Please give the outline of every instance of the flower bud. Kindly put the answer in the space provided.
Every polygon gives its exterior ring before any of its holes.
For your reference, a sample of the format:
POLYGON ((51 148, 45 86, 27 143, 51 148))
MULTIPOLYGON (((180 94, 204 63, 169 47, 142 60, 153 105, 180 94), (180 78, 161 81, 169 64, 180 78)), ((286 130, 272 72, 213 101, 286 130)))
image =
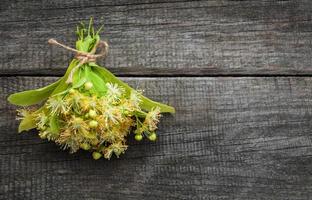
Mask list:
POLYGON ((87 143, 82 143, 81 145, 80 143, 80 148, 84 149, 85 150, 89 150, 90 149, 90 145, 87 143))
POLYGON ((135 136, 135 140, 140 141, 144 138, 143 137, 141 134, 136 134, 135 136))
POLYGON ((89 126, 92 128, 96 128, 98 126, 98 122, 94 120, 92 120, 89 122, 89 126))
POLYGON ((93 86, 92 82, 89 81, 85 83, 84 86, 86 90, 90 90, 93 86))
POLYGON ((152 134, 148 136, 148 139, 151 141, 156 141, 157 137, 156 133, 153 132, 152 134))
POLYGON ((88 113, 90 118, 94 118, 98 115, 97 114, 95 110, 90 110, 89 113, 88 113))
POLYGON ((93 152, 92 155, 93 159, 96 160, 97 160, 102 157, 102 154, 98 152, 93 152))

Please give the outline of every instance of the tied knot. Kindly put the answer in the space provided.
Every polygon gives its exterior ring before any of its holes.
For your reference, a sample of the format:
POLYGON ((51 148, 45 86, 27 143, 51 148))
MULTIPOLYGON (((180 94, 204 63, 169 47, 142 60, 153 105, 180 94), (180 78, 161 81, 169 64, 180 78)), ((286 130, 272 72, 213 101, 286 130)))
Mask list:
POLYGON ((96 61, 96 57, 93 55, 89 53, 77 53, 75 57, 75 58, 81 62, 87 63, 88 62, 94 62, 96 61))
POLYGON ((49 38, 48 43, 52 45, 56 45, 64 48, 68 50, 76 53, 75 57, 79 62, 71 71, 66 82, 68 84, 72 83, 73 79, 73 76, 76 70, 84 64, 87 63, 92 62, 96 62, 96 59, 100 57, 105 57, 108 51, 108 46, 107 42, 103 41, 98 41, 90 52, 87 52, 79 51, 75 49, 65 45, 58 42, 54 39, 50 39, 49 38), (95 54, 98 48, 102 49, 101 50, 98 54, 95 54))

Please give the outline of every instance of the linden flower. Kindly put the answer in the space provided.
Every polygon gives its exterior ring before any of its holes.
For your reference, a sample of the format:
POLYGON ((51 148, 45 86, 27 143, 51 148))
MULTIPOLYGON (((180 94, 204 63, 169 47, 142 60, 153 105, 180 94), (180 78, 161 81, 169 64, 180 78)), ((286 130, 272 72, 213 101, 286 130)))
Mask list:
POLYGON ((115 142, 119 140, 123 140, 123 136, 118 134, 114 134, 116 133, 110 130, 107 131, 103 132, 102 137, 101 135, 101 139, 103 139, 103 140, 111 143, 115 142))
POLYGON ((116 124, 119 122, 119 116, 116 115, 120 114, 117 112, 119 111, 115 109, 117 108, 111 107, 107 107, 105 111, 104 109, 103 116, 106 124, 107 124, 111 123, 116 124))
POLYGON ((107 97, 113 101, 116 101, 120 100, 121 97, 124 92, 124 89, 119 87, 117 84, 115 84, 107 83, 106 85, 108 90, 107 91, 107 97))
POLYGON ((93 97, 85 97, 81 99, 80 104, 82 110, 85 111, 89 111, 91 109, 95 109, 97 106, 98 100, 96 96, 91 96, 93 97))
POLYGON ((18 109, 17 111, 17 115, 16 119, 19 120, 21 120, 32 116, 33 114, 31 110, 23 109, 18 109))
POLYGON ((68 123, 70 128, 75 133, 80 132, 78 133, 83 133, 88 131, 89 129, 88 125, 87 124, 82 118, 74 116, 72 116, 72 117, 69 121, 68 123))
POLYGON ((103 152, 104 152, 104 156, 106 159, 110 159, 112 155, 113 152, 118 158, 122 153, 124 153, 128 146, 120 142, 116 142, 118 143, 114 143, 107 147, 103 152))
POLYGON ((144 123, 148 128, 151 131, 155 131, 157 129, 157 125, 161 116, 160 113, 160 109, 159 107, 155 107, 157 108, 153 108, 150 112, 147 113, 144 123))
POLYGON ((65 99, 66 103, 72 105, 73 108, 78 108, 80 106, 81 102, 84 98, 84 96, 76 90, 74 89, 70 89, 69 92, 68 96, 65 99))
POLYGON ((46 129, 46 125, 49 121, 48 116, 45 116, 47 115, 43 112, 39 112, 41 113, 37 114, 36 118, 38 129, 44 130, 46 129))
POLYGON ((141 103, 142 100, 141 99, 138 94, 138 92, 131 92, 130 97, 130 101, 132 105, 136 108, 138 108, 140 103, 141 103))
POLYGON ((84 127, 86 127, 86 124, 83 119, 78 117, 72 116, 71 122, 70 120, 69 123, 71 126, 73 130, 79 130, 84 127))
POLYGON ((69 109, 67 102, 63 100, 60 96, 55 96, 57 97, 52 97, 48 99, 47 104, 47 109, 48 107, 51 111, 51 114, 56 115, 60 114, 61 113, 66 113, 69 109))

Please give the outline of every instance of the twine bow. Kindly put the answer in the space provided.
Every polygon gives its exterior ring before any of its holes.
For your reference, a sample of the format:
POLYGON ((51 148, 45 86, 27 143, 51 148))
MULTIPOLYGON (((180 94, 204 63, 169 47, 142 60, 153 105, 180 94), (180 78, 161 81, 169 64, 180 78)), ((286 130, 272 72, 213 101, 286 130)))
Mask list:
POLYGON ((106 56, 106 55, 108 51, 108 46, 107 42, 101 40, 97 42, 91 51, 92 52, 87 52, 79 51, 75 49, 65 45, 58 42, 54 39, 50 39, 49 38, 48 43, 52 45, 57 45, 64 48, 68 50, 76 53, 75 57, 79 62, 71 71, 66 82, 68 84, 72 83, 73 81, 73 76, 76 70, 84 64, 87 63, 91 62, 95 62, 97 58, 106 56), (99 54, 95 54, 98 47, 100 47, 102 48, 99 54))

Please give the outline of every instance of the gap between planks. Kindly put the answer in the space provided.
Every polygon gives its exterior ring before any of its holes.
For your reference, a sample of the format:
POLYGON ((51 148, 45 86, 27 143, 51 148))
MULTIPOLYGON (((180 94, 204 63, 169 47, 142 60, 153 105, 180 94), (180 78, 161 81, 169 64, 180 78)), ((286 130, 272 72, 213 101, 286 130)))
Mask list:
MULTIPOLYGON (((143 74, 145 75, 114 75, 117 77, 123 77, 127 78, 127 77, 131 78, 132 77, 137 78, 135 77, 144 78, 172 78, 183 77, 188 78, 205 77, 312 77, 312 74, 210 74, 212 75, 206 74, 202 75, 186 74, 175 74, 169 75, 171 74, 161 75, 149 75, 143 74)), ((0 74, 0 77, 62 77, 58 75, 34 74, 0 74)))

